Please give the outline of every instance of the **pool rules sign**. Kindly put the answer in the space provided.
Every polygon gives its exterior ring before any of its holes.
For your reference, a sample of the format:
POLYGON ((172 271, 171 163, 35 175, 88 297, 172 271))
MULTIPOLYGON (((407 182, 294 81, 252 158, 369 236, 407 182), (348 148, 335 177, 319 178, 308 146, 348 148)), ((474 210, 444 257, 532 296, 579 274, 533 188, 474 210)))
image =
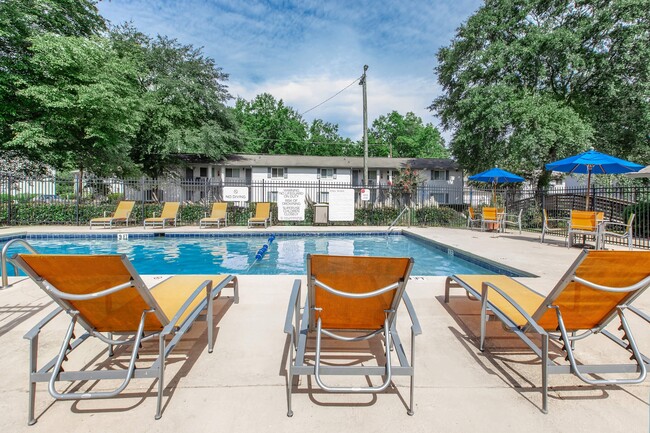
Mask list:
POLYGON ((280 221, 305 221, 305 188, 278 188, 277 193, 278 219, 280 221))

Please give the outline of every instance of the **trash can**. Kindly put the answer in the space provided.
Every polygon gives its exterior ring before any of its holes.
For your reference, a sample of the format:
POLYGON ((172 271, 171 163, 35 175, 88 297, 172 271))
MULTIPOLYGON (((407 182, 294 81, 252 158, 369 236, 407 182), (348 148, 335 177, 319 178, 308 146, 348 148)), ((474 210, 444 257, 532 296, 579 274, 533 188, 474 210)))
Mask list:
POLYGON ((328 225, 328 204, 324 203, 318 203, 314 205, 314 209, 313 224, 323 224, 328 225))

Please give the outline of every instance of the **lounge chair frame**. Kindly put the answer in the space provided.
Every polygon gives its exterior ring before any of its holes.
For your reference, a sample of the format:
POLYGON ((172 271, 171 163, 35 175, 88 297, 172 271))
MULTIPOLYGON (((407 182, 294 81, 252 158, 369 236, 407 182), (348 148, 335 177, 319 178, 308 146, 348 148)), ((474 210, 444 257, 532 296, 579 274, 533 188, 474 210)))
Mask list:
POLYGON ((301 280, 297 279, 294 283, 285 320, 284 331, 291 339, 287 387, 288 401, 288 416, 293 417, 291 400, 294 377, 304 375, 313 375, 318 386, 327 392, 352 393, 376 393, 384 391, 390 384, 393 376, 410 376, 410 392, 408 414, 413 415, 413 410, 415 363, 415 337, 422 332, 415 310, 410 299, 405 291, 406 286, 413 264, 411 259, 404 278, 392 284, 369 293, 358 294, 341 291, 329 286, 311 275, 309 255, 307 262, 308 293, 301 309, 301 280), (382 328, 373 330, 358 330, 366 332, 362 335, 346 336, 321 327, 321 319, 315 317, 315 287, 319 287, 332 294, 346 298, 362 299, 380 295, 391 290, 396 290, 391 307, 386 313, 386 317, 382 328), (385 366, 333 366, 321 365, 321 340, 322 334, 340 341, 353 342, 367 340, 379 335, 383 336, 386 362, 385 366), (380 385, 365 387, 333 387, 324 383, 321 377, 327 375, 348 375, 361 376, 380 375, 385 377, 380 385), (397 310, 401 301, 403 301, 411 320, 411 347, 410 356, 407 355, 396 328, 397 310), (315 362, 309 365, 306 360, 308 336, 316 332, 315 362), (393 356, 398 360, 400 366, 392 365, 393 356), (391 349, 396 352, 391 356, 391 349))
MULTIPOLYGON (((209 226, 216 226, 220 229, 222 222, 225 228, 228 224, 227 211, 227 203, 223 203, 224 207, 223 212, 224 210, 224 217, 217 217, 213 216, 215 213, 215 208, 219 203, 214 203, 210 216, 207 215, 199 221, 199 228, 206 228, 209 226)), ((221 209, 216 208, 220 211, 221 209)))
POLYGON ((564 218, 548 218, 548 214, 546 209, 542 209, 543 217, 543 222, 541 238, 540 242, 544 243, 546 233, 564 233, 568 230, 564 227, 559 227, 559 223, 563 223, 568 224, 568 220, 564 218), (551 227, 553 225, 556 227, 551 227), (550 221, 552 224, 549 224, 550 221))
POLYGON ((58 304, 58 308, 45 317, 23 337, 29 341, 29 364, 28 425, 36 424, 35 411, 36 383, 47 382, 50 395, 55 399, 64 400, 98 399, 115 397, 127 387, 131 379, 150 378, 158 378, 157 401, 155 419, 160 419, 162 415, 162 397, 164 389, 164 377, 165 361, 180 340, 204 311, 207 322, 208 338, 208 352, 212 354, 214 345, 213 332, 214 318, 212 301, 218 297, 224 288, 229 287, 234 288, 234 304, 239 302, 238 280, 235 276, 229 275, 213 288, 210 278, 200 284, 172 318, 166 317, 127 257, 123 254, 121 261, 131 275, 132 280, 99 292, 83 295, 70 294, 59 290, 47 281, 43 279, 19 256, 14 257, 15 263, 25 272, 58 304), (151 308, 143 311, 137 331, 121 333, 98 333, 68 301, 97 299, 130 287, 135 287, 139 294, 151 308), (97 370, 63 371, 63 365, 68 355, 90 337, 95 337, 108 345, 108 357, 113 356, 113 346, 133 346, 129 362, 126 370, 97 370), (64 310, 71 318, 58 354, 39 368, 37 364, 39 334, 46 325, 64 310), (58 391, 55 386, 60 382, 85 381, 122 380, 122 383, 113 390, 96 392, 72 392, 58 391), (158 337, 158 356, 149 368, 136 367, 141 343, 158 337), (161 331, 143 331, 147 315, 154 315, 164 327, 161 331), (206 297, 180 323, 179 320, 189 307, 194 299, 202 295, 206 297), (77 338, 74 331, 77 323, 86 331, 77 338))
POLYGON ((606 236, 618 238, 622 240, 627 239, 628 249, 632 251, 633 243, 633 223, 635 218, 635 214, 633 212, 628 219, 627 223, 623 223, 611 222, 607 221, 602 223, 600 235, 600 248, 604 249, 606 241, 606 236), (608 231, 608 227, 615 226, 624 229, 623 233, 608 231))
POLYGON ((155 211, 152 218, 145 218, 143 221, 143 228, 150 226, 154 228, 159 225, 163 230, 168 224, 172 224, 177 227, 178 215, 180 204, 179 202, 166 202, 163 207, 160 217, 156 217, 155 211), (164 217, 167 205, 169 205, 176 208, 176 210, 173 217, 165 216, 164 217))
POLYGON ((89 222, 89 229, 92 229, 93 226, 100 226, 104 227, 113 228, 116 223, 120 222, 124 222, 128 229, 129 221, 133 208, 135 204, 135 201, 125 200, 126 201, 121 201, 115 211, 111 213, 111 216, 107 216, 109 212, 105 211, 103 217, 97 218, 92 218, 89 222), (124 206, 128 208, 125 213, 125 216, 115 216, 124 202, 124 206))
POLYGON ((482 218, 482 214, 476 214, 473 208, 469 207, 468 209, 467 226, 468 228, 473 229, 473 228, 477 223, 479 227, 483 224, 481 222, 482 218))
MULTIPOLYGON (((481 318, 479 350, 483 352, 486 335, 486 323, 490 318, 489 311, 501 321, 505 329, 517 335, 541 360, 542 380, 542 412, 548 414, 548 375, 553 374, 573 374, 586 383, 593 385, 616 385, 641 383, 645 380, 650 362, 650 358, 640 352, 625 315, 626 310, 629 310, 650 324, 650 317, 644 313, 630 305, 650 284, 650 276, 628 287, 615 288, 598 285, 575 276, 575 271, 586 257, 588 251, 584 250, 531 317, 521 306, 504 291, 494 284, 487 281, 482 283, 481 293, 455 275, 446 278, 444 303, 449 303, 449 295, 451 287, 459 287, 465 289, 468 295, 481 302, 481 318), (609 292, 630 292, 610 315, 602 320, 597 327, 585 330, 579 334, 567 330, 564 324, 561 308, 552 304, 572 280, 594 289, 609 292), (630 352, 635 363, 590 365, 578 364, 574 356, 575 342, 594 334, 601 334, 630 352), (488 301, 488 294, 491 290, 497 292, 527 320, 526 326, 519 326, 509 317, 488 301), (562 341, 569 365, 561 365, 552 360, 549 354, 549 338, 562 341), (536 321, 549 308, 555 309, 558 321, 558 332, 549 332, 538 325, 536 321), (609 373, 638 373, 638 377, 632 378, 592 379, 586 375, 603 374, 609 373), (621 323, 619 329, 625 334, 621 339, 604 328, 617 317, 621 323), (538 334, 541 338, 541 348, 529 337, 528 333, 538 334)), ((536 292, 522 284, 532 292, 536 292)))
POLYGON ((260 202, 256 204, 256 212, 254 218, 252 215, 248 220, 248 228, 250 228, 254 225, 264 225, 264 228, 271 226, 272 218, 272 212, 271 208, 270 203, 266 202, 260 202), (259 215, 258 206, 263 203, 268 203, 268 215, 259 215))

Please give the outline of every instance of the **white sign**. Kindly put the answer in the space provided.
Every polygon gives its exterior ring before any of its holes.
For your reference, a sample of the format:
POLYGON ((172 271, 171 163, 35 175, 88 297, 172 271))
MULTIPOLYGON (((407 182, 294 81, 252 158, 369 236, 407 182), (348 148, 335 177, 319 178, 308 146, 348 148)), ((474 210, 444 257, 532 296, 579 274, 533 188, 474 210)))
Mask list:
POLYGON ((277 193, 278 220, 283 221, 304 221, 305 217, 305 197, 306 193, 304 188, 278 188, 277 193))
POLYGON ((361 189, 360 192, 360 197, 362 201, 369 201, 370 199, 370 190, 368 189, 361 189))
POLYGON ((247 187, 223 187, 223 200, 228 202, 249 201, 249 191, 247 187))
POLYGON ((329 221, 354 221, 354 200, 355 194, 353 189, 329 189, 329 221))

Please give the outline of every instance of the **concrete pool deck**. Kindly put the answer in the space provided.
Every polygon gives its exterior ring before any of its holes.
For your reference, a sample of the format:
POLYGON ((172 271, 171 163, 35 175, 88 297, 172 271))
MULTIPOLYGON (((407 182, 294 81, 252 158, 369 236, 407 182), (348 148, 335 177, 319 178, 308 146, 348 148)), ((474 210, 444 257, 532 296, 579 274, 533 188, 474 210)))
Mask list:
MULTIPOLYGON (((291 285, 296 277, 305 282, 304 276, 240 276, 240 303, 234 305, 229 291, 216 303, 217 327, 214 353, 207 353, 205 322, 198 322, 167 361, 163 419, 155 421, 155 381, 145 379, 133 380, 123 395, 113 399, 75 402, 53 401, 43 384, 39 384, 36 399, 37 424, 27 428, 27 373, 28 345, 22 336, 54 307, 49 298, 28 279, 11 277, 12 286, 0 290, 0 368, 2 375, 0 410, 0 428, 6 431, 64 431, 183 432, 187 431, 262 432, 334 431, 353 432, 415 431, 430 432, 532 432, 561 431, 584 432, 607 431, 650 432, 650 379, 639 385, 592 387, 571 376, 550 375, 549 414, 541 413, 540 362, 517 338, 502 332, 498 322, 489 322, 488 350, 482 353, 477 348, 479 303, 468 300, 460 289, 453 290, 450 304, 443 303, 444 277, 413 277, 407 286, 424 333, 416 338, 415 416, 407 416, 408 379, 395 378, 395 387, 379 395, 325 394, 314 382, 303 377, 293 397, 293 418, 287 418, 286 388, 287 338, 282 331, 291 285)), ((539 244, 539 233, 492 233, 460 229, 412 227, 404 230, 537 275, 539 278, 519 278, 537 291, 548 293, 581 250, 564 248, 563 238, 551 237, 547 244, 539 244)), ((577 343, 576 357, 583 362, 627 360, 627 356, 600 335, 577 343)), ((57 351, 68 321, 60 316, 41 337, 42 360, 57 351)), ((109 365, 104 345, 89 344, 69 360, 74 365, 109 365)), ((46 227, 0 228, 0 237, 17 233, 89 232, 87 227, 46 227)), ((630 322, 643 353, 650 354, 650 325, 633 318, 630 322)), ((267 232, 318 230, 323 231, 382 230, 386 227, 270 227, 267 232)), ((408 341, 408 317, 400 310, 399 328, 403 340, 408 341)), ((650 312, 650 290, 634 303, 644 312, 650 312)), ((142 227, 95 229, 91 232, 142 232, 142 227)), ((217 231, 258 232, 265 230, 230 227, 217 231)), ((178 227, 164 231, 199 232, 197 227, 178 227)))

